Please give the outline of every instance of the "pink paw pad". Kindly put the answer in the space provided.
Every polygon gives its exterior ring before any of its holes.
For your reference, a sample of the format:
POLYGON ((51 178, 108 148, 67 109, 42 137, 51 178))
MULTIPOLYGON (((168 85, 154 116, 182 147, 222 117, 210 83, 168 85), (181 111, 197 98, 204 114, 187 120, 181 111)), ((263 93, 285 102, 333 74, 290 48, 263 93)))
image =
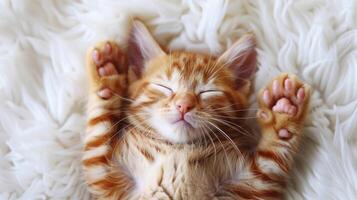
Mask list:
POLYGON ((265 111, 260 110, 258 113, 258 117, 262 119, 266 120, 270 117, 269 116, 265 111))
POLYGON ((267 106, 272 108, 272 111, 282 113, 286 113, 290 115, 296 115, 298 110, 298 105, 302 103, 303 103, 304 100, 306 95, 305 94, 305 90, 303 87, 297 88, 295 80, 287 77, 281 84, 278 80, 274 80, 272 84, 270 92, 268 89, 267 89, 263 91, 262 98, 263 101, 267 106))
POLYGON ((97 92, 99 93, 96 94, 102 98, 107 99, 111 97, 112 95, 112 93, 110 89, 106 88, 104 89, 103 89, 97 92))
POLYGON ((281 93, 281 88, 278 81, 276 80, 273 81, 272 90, 273 96, 278 97, 281 93))
POLYGON ((286 98, 283 98, 279 99, 275 105, 274 105, 272 109, 274 112, 287 113, 291 115, 295 115, 297 110, 295 106, 291 104, 291 102, 286 98))
POLYGON ((280 129, 278 132, 278 136, 282 139, 289 139, 293 136, 292 135, 287 129, 280 129))
POLYGON ((101 60, 101 56, 100 52, 96 49, 95 49, 92 54, 92 58, 95 64, 99 64, 101 60))
POLYGON ((102 76, 109 76, 114 74, 118 74, 118 73, 115 67, 112 63, 108 63, 102 67, 101 66, 98 70, 99 75, 102 76))
POLYGON ((300 88, 297 93, 297 99, 299 103, 302 103, 305 97, 305 92, 304 88, 300 88))
MULTIPOLYGON (((101 48, 97 48, 93 50, 92 54, 92 58, 97 70, 99 76, 103 77, 104 76, 109 76, 113 75, 118 74, 118 71, 115 65, 117 59, 117 55, 115 53, 115 46, 112 46, 112 44, 108 42, 101 48)), ((101 98, 108 99, 112 96, 112 91, 108 88, 104 88, 99 91, 98 91, 97 95, 101 97, 101 98)))
POLYGON ((104 49, 105 49, 105 53, 107 54, 111 54, 112 52, 112 45, 111 47, 110 43, 106 43, 104 49))
POLYGON ((291 94, 293 91, 293 84, 291 80, 290 79, 286 79, 284 82, 284 88, 287 94, 291 94))
POLYGON ((270 106, 272 102, 272 99, 270 94, 268 90, 265 90, 263 93, 263 100, 266 105, 270 106))

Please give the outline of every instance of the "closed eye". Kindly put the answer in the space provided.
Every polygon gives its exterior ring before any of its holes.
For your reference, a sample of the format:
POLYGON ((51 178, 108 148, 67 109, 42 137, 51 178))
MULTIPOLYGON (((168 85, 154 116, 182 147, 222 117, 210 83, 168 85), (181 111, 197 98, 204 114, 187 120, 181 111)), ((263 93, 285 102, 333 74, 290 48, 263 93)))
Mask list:
POLYGON ((212 93, 213 92, 222 93, 222 91, 218 90, 207 90, 203 91, 200 91, 199 94, 200 95, 204 93, 212 93))
POLYGON ((167 95, 172 94, 173 92, 173 90, 169 87, 161 84, 155 83, 153 83, 153 86, 160 91, 166 94, 167 95))
POLYGON ((199 95, 202 99, 208 98, 214 96, 218 96, 223 94, 223 91, 219 90, 203 90, 205 91, 201 91, 200 90, 199 95))

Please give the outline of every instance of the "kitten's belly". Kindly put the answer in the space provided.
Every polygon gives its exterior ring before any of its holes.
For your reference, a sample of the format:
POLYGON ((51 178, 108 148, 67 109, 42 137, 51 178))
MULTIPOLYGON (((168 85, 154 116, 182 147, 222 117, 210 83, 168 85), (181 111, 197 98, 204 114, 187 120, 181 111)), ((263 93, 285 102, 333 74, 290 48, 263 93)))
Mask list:
POLYGON ((162 200, 166 199, 185 200, 190 199, 194 200, 197 199, 202 200, 209 199, 213 199, 215 191, 214 187, 216 179, 213 174, 203 167, 198 165, 188 164, 187 159, 179 156, 174 156, 166 158, 157 158, 154 163, 148 165, 146 169, 143 169, 141 177, 137 177, 137 183, 138 189, 141 194, 144 194, 141 199, 158 199, 162 200))

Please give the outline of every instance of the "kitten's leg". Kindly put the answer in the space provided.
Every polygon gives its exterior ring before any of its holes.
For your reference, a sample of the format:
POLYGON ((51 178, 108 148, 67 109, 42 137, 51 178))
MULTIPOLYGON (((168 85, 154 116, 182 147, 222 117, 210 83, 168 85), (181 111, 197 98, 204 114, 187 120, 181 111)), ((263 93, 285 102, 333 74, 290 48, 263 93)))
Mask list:
MULTIPOLYGON (((284 183, 284 178, 287 174, 292 164, 294 155, 296 153, 302 133, 302 127, 308 107, 310 92, 309 86, 302 83, 295 75, 281 74, 270 82, 266 88, 261 91, 258 97, 260 108, 258 112, 258 120, 261 128, 262 136, 255 155, 252 161, 252 170, 256 176, 264 182, 269 183, 273 183, 283 189, 284 183)), ((275 188, 277 191, 272 190, 270 194, 279 195, 279 189, 275 188)))
POLYGON ((120 124, 117 124, 122 116, 121 109, 123 98, 126 92, 126 68, 123 53, 116 43, 112 42, 102 42, 97 45, 88 51, 87 56, 87 70, 89 74, 90 82, 89 100, 87 109, 88 119, 86 133, 84 140, 83 168, 87 183, 92 193, 103 199, 111 199, 114 195, 117 197, 125 195, 130 185, 130 179, 124 173, 119 170, 114 172, 111 166, 111 162, 113 145, 118 143, 117 138, 117 129, 120 124))

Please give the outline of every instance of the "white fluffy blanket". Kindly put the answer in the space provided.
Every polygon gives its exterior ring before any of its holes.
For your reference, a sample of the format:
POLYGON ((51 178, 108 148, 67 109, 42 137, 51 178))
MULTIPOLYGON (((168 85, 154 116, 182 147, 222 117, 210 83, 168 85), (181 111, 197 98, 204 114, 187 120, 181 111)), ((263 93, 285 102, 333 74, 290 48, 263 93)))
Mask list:
POLYGON ((172 49, 184 49, 215 53, 221 52, 243 33, 250 31, 256 35, 258 43, 259 61, 259 70, 256 76, 255 89, 262 87, 266 81, 281 72, 295 73, 313 87, 311 110, 305 129, 306 138, 298 156, 287 193, 288 199, 342 199, 357 199, 357 108, 357 0, 281 0, 277 1, 261 0, 177 0, 173 1, 159 0, 56 0, 21 0, 1 0, 0 5, 0 199, 89 199, 81 174, 81 135, 84 131, 87 81, 84 68, 84 55, 86 48, 99 40, 113 38, 120 42, 125 41, 130 16, 138 16, 147 23, 160 43, 172 49))

